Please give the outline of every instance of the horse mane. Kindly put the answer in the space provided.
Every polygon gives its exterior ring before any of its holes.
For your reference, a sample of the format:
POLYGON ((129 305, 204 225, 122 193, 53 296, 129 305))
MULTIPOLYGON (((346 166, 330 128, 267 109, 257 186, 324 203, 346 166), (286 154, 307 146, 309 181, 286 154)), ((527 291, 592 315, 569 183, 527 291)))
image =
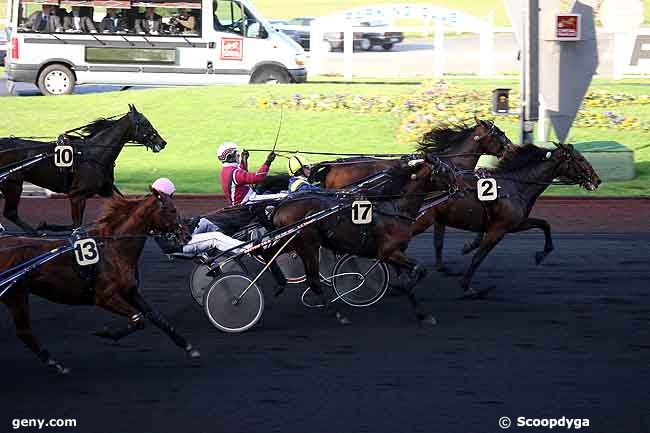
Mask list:
POLYGON ((475 127, 471 126, 464 122, 455 122, 441 125, 432 129, 421 137, 417 144, 416 151, 421 152, 426 154, 431 153, 444 152, 463 141, 474 131, 475 127))
POLYGON ((101 218, 97 221, 99 232, 108 233, 113 233, 118 227, 118 226, 131 217, 138 206, 141 205, 144 199, 129 200, 114 194, 111 199, 105 204, 101 218))
POLYGON ((544 159, 546 155, 550 150, 546 148, 542 148, 532 144, 528 144, 523 146, 515 146, 506 152, 493 171, 498 173, 515 171, 527 167, 544 159))
POLYGON ((102 118, 98 118, 79 129, 77 132, 85 139, 89 138, 105 130, 110 128, 116 124, 121 118, 112 119, 102 118))

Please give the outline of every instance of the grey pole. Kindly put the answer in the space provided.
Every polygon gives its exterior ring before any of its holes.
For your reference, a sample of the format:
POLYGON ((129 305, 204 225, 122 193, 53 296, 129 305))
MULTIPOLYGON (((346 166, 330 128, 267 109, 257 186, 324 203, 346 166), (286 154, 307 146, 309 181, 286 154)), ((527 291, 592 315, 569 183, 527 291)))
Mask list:
POLYGON ((522 12, 524 15, 522 21, 523 28, 522 35, 522 74, 521 83, 522 101, 520 125, 521 130, 520 139, 521 144, 530 144, 534 143, 534 124, 539 118, 539 4, 539 0, 527 0, 523 5, 522 12))

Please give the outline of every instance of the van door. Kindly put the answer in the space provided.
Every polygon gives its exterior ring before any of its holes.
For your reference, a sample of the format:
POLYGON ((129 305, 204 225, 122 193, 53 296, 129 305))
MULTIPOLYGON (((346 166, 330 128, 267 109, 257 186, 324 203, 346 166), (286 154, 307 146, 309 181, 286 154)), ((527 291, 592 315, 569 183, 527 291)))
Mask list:
POLYGON ((213 73, 216 81, 227 82, 248 82, 253 68, 268 52, 268 35, 262 25, 251 12, 246 10, 245 6, 236 0, 213 0, 213 22, 215 34, 215 42, 211 46, 209 61, 212 61, 213 73))

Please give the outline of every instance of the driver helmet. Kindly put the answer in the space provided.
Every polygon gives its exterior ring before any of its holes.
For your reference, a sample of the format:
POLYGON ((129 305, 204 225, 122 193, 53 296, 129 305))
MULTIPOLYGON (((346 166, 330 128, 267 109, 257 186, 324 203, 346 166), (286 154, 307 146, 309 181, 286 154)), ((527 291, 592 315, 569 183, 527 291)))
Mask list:
POLYGON ((158 178, 151 186, 152 188, 167 195, 171 196, 176 192, 176 188, 172 181, 167 178, 158 178))
POLYGON ((303 168, 310 167, 310 165, 306 158, 301 155, 297 154, 290 157, 288 161, 288 173, 293 176, 296 175, 303 175, 303 168))
POLYGON ((232 142, 225 142, 220 145, 217 151, 217 156, 219 160, 223 163, 233 163, 237 162, 238 148, 237 144, 232 142))

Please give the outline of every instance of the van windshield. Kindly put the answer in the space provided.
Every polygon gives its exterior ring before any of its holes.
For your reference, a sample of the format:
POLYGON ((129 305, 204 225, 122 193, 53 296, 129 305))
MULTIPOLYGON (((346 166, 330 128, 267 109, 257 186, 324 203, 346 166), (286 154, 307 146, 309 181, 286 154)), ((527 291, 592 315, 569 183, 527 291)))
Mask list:
POLYGON ((263 38, 267 36, 254 14, 239 2, 234 0, 213 0, 213 12, 214 28, 216 31, 236 34, 242 36, 253 38, 263 38))

